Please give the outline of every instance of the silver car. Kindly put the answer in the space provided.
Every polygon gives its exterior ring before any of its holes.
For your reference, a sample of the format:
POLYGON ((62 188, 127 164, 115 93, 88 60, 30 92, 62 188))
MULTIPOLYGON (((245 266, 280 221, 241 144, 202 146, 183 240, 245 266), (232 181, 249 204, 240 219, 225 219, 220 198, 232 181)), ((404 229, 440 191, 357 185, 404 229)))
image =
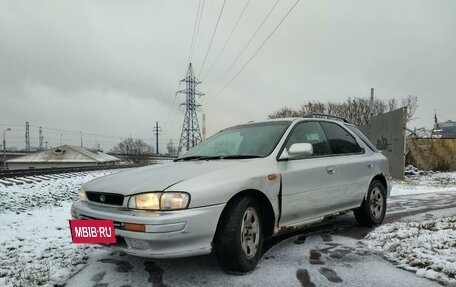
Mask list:
POLYGON ((83 185, 80 191, 80 201, 73 203, 71 210, 74 219, 110 219, 114 221, 117 243, 111 247, 133 255, 155 258, 173 258, 207 254, 214 252, 223 268, 228 271, 247 272, 255 268, 261 256, 264 239, 318 222, 329 216, 352 210, 359 224, 366 226, 378 225, 384 220, 387 200, 391 190, 387 160, 355 126, 344 121, 310 117, 272 120, 244 124, 225 129, 196 146, 172 162, 134 169, 99 178, 83 185))

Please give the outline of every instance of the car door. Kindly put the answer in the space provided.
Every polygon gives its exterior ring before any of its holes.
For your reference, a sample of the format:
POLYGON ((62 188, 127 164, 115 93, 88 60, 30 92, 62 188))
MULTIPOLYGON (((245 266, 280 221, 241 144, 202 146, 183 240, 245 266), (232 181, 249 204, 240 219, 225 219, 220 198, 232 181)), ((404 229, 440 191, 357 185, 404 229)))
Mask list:
POLYGON ((368 158, 363 148, 358 144, 356 140, 345 128, 338 124, 333 122, 321 122, 331 148, 333 156, 333 161, 338 167, 339 185, 337 193, 333 195, 339 199, 331 209, 338 210, 350 209, 360 205, 364 195, 368 191, 369 181, 372 176, 375 169, 373 161, 368 158))
POLYGON ((312 144, 313 152, 311 156, 300 158, 279 159, 278 164, 278 169, 281 174, 282 186, 282 205, 280 221, 280 225, 284 226, 296 224, 308 220, 330 213, 330 208, 338 199, 334 197, 337 191, 339 183, 339 172, 338 165, 334 163, 331 154, 331 149, 319 121, 304 121, 297 124, 290 133, 281 150, 281 154, 286 155, 289 148, 295 143, 308 143, 312 144))

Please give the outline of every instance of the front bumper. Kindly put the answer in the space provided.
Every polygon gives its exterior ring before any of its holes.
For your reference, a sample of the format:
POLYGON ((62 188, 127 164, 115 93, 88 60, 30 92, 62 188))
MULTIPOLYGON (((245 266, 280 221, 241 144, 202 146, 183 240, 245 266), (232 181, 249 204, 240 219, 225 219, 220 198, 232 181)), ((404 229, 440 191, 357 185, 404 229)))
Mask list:
POLYGON ((82 202, 74 202, 71 208, 72 217, 76 219, 109 219, 114 221, 115 230, 117 238, 117 243, 110 246, 126 253, 143 257, 158 258, 172 258, 183 257, 207 254, 211 252, 212 248, 212 241, 216 230, 217 224, 225 204, 221 204, 205 207, 174 211, 164 211, 156 212, 133 210, 129 210, 124 208, 110 207, 82 202), (138 232, 123 230, 123 223, 129 223, 144 224, 146 228, 145 232, 138 232))

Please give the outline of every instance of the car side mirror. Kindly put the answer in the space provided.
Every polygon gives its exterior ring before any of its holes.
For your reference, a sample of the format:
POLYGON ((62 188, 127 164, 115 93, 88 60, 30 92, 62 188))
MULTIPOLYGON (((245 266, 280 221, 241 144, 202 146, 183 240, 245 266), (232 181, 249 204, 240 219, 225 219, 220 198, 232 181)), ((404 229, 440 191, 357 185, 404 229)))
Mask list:
POLYGON ((308 143, 296 143, 291 145, 289 149, 285 152, 285 149, 284 152, 280 158, 283 159, 299 157, 304 157, 309 156, 313 154, 313 148, 312 144, 308 143))

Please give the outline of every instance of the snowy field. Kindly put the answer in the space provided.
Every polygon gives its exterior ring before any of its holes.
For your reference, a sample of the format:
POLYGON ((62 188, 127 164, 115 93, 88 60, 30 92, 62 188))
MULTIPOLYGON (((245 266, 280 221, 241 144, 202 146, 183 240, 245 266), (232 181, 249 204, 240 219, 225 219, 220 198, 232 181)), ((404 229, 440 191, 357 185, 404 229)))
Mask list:
POLYGON ((62 284, 73 274, 83 267, 95 248, 91 246, 72 244, 69 232, 70 206, 72 201, 76 199, 80 185, 95 178, 112 173, 119 170, 102 170, 88 172, 74 173, 71 177, 51 180, 43 180, 39 182, 5 187, 0 184, 0 286, 34 286, 46 284, 62 284))
MULTIPOLYGON (((248 286, 255 285, 274 286, 278 282, 290 282, 290 286, 322 286, 332 286, 337 283, 341 286, 369 286, 376 280, 382 280, 385 271, 392 276, 391 281, 384 281, 385 285, 377 286, 434 286, 432 281, 421 281, 423 277, 432 279, 443 284, 456 282, 456 209, 426 212, 385 224, 371 232, 363 241, 344 236, 310 235, 304 238, 294 237, 280 242, 265 254, 257 270, 247 276, 233 276, 224 274, 210 256, 187 259, 152 261, 122 254, 94 246, 72 244, 68 224, 71 201, 76 198, 79 185, 90 180, 116 171, 100 171, 84 172, 70 177, 6 187, 0 184, 0 286, 100 286, 140 286, 150 281, 156 286, 186 286, 190 285, 225 286, 248 286), (359 272, 367 275, 362 281, 357 276, 359 272), (402 270, 412 270, 415 274, 402 270), (391 262, 383 260, 383 256, 391 262), (275 274, 273 278, 267 274, 275 274)), ((456 191, 456 173, 429 173, 408 176, 406 181, 395 182, 390 205, 393 211, 415 210, 424 202, 432 202, 428 206, 437 207, 454 198, 456 191), (413 202, 414 197, 418 203, 413 202)))

